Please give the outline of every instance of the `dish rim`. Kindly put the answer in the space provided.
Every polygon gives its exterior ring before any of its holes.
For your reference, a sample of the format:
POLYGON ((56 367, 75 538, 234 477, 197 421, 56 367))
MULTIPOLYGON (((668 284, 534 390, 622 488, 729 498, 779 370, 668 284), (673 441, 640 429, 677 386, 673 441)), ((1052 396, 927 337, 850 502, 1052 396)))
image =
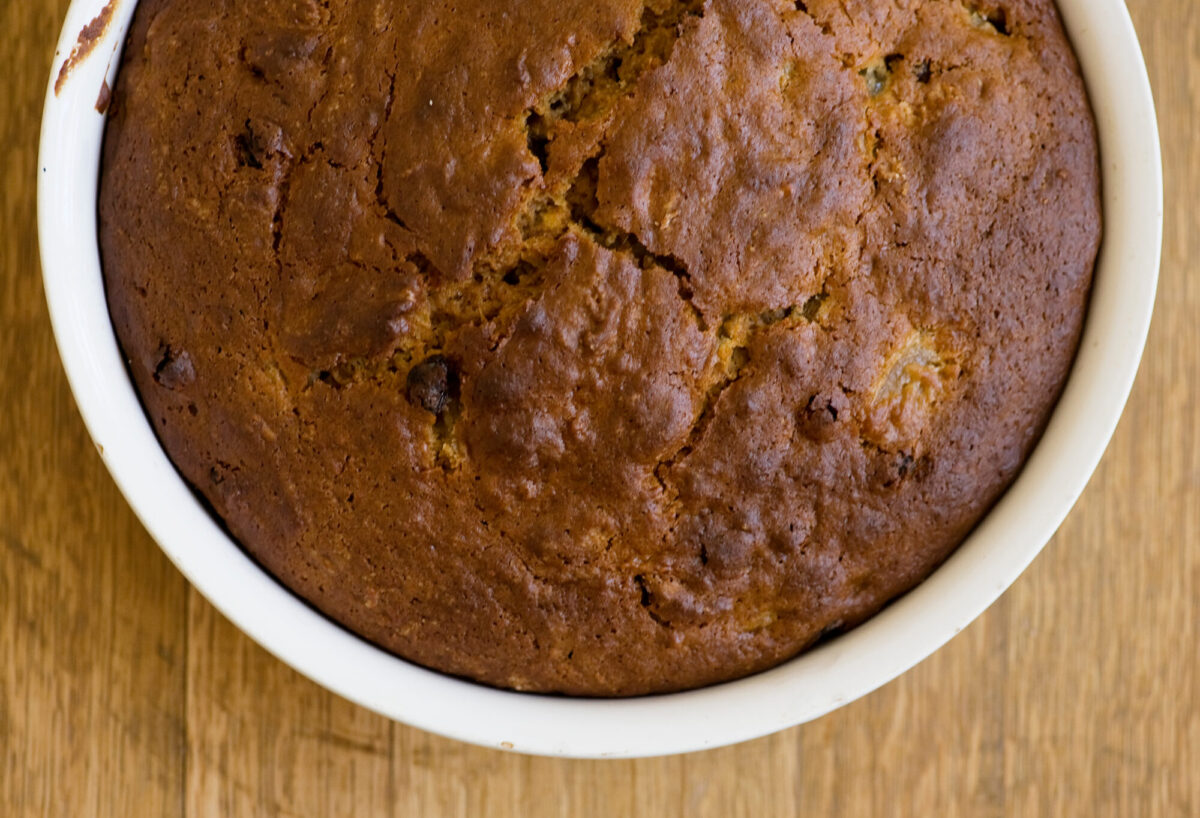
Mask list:
POLYGON ((62 31, 45 102, 38 168, 38 223, 45 291, 59 352, 84 422, 113 478, 146 529, 188 580, 225 616, 276 657, 333 692, 394 720, 473 744, 532 754, 580 758, 653 756, 713 748, 748 740, 817 718, 876 689, 917 664, 970 624, 1011 585, 1047 543, 1086 485, 1113 435, 1136 375, 1151 320, 1161 257, 1163 202, 1161 150, 1148 74, 1128 10, 1121 0, 1057 0, 1088 87, 1100 134, 1105 235, 1080 351, 1044 435, 1010 489, 951 557, 927 580, 856 629, 773 669, 741 680, 683 693, 613 700, 546 696, 493 689, 421 668, 372 645, 313 609, 255 563, 219 526, 174 468, 156 438, 127 374, 107 311, 96 236, 96 198, 104 117, 96 109, 101 83, 112 83, 136 0, 72 0, 62 31), (107 6, 113 15, 108 26, 56 93, 55 83, 78 35, 107 6))

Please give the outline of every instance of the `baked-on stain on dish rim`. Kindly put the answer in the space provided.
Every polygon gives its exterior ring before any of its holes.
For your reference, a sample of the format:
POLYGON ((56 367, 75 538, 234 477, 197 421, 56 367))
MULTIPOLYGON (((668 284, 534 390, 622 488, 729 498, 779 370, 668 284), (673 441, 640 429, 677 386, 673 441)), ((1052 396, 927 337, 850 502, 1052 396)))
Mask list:
MULTIPOLYGON (((59 95, 75 67, 88 57, 107 32, 113 17, 116 0, 108 0, 91 21, 81 29, 66 59, 63 61, 54 84, 55 95, 59 95)), ((101 98, 104 94, 103 89, 109 86, 106 79, 102 82, 101 98)), ((102 113, 106 112, 98 105, 98 111, 102 113)))
MULTIPOLYGON (((510 741, 516 751, 569 756, 643 756, 720 746, 806 721, 869 691, 916 663, 972 620, 1015 579, 1057 527, 1095 467, 1128 395, 1149 322, 1161 240, 1161 165, 1150 93, 1140 56, 1129 16, 1119 1, 1099 9, 1093 0, 1062 0, 1060 7, 1082 65, 1100 127, 1107 235, 1082 348, 1057 411, 1021 477, 955 555, 924 584, 858 630, 779 668, 749 679, 691 693, 610 702, 530 696, 491 690, 423 671, 370 647, 311 611, 259 571, 205 514, 168 464, 144 420, 116 350, 104 303, 95 239, 95 181, 103 119, 92 108, 106 66, 93 59, 83 61, 59 98, 48 92, 40 165, 39 220, 47 295, 64 363, 85 420, 111 471, 151 533, 191 581, 240 627, 294 667, 354 701, 415 726, 492 747, 510 741)), ((64 50, 102 4, 82 1, 72 7, 64 34, 64 50)), ((113 28, 122 33, 127 9, 118 9, 113 28)))

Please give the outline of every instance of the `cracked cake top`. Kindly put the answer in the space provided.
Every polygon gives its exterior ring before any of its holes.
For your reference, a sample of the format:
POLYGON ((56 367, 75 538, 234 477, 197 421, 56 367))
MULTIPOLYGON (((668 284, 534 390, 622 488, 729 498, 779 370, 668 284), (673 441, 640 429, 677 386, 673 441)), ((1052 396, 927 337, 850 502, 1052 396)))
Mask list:
POLYGON ((1052 0, 480 0, 266 0, 260 3, 142 0, 137 10, 113 99, 102 164, 100 238, 113 322, 149 416, 175 464, 251 554, 288 586, 339 622, 411 661, 498 686, 589 695, 626 695, 691 688, 762 670, 865 618, 921 580, 953 550, 1014 477, 1050 413, 1077 346, 1101 230, 1096 136, 1083 85, 1052 0))

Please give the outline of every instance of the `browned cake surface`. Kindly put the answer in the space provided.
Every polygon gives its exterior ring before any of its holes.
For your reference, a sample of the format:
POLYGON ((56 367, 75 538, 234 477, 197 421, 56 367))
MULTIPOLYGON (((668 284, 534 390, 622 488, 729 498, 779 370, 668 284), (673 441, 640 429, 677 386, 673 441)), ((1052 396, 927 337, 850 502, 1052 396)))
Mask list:
POLYGON ((437 669, 516 689, 607 695, 674 690, 733 678, 779 663, 825 635, 859 622, 922 579, 955 547, 1016 474, 1051 410, 1077 344, 1100 234, 1097 145, 1084 90, 1051 0, 964 3, 959 0, 413 0, 265 0, 261 2, 144 0, 139 7, 114 97, 102 172, 100 235, 114 323, 149 414, 171 457, 250 552, 286 584, 338 621, 403 656, 437 669))

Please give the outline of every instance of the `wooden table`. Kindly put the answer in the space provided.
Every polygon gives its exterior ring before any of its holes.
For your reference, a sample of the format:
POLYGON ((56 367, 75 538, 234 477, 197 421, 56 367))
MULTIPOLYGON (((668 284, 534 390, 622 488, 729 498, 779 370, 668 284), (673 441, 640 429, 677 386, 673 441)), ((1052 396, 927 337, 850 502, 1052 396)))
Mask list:
POLYGON ((931 659, 883 689, 817 722, 742 746, 689 756, 633 762, 574 762, 528 758, 477 749, 386 721, 325 692, 275 660, 237 631, 188 586, 144 532, 113 485, 83 428, 56 356, 39 279, 34 209, 37 133, 45 79, 67 0, 0 2, 0 261, 0 816, 513 816, 939 816, 1200 816, 1200 276, 1200 4, 1194 0, 1130 0, 1150 63, 1164 139, 1168 222, 1158 313, 1135 393, 1107 457, 1075 511, 1035 566, 986 615, 931 659))

